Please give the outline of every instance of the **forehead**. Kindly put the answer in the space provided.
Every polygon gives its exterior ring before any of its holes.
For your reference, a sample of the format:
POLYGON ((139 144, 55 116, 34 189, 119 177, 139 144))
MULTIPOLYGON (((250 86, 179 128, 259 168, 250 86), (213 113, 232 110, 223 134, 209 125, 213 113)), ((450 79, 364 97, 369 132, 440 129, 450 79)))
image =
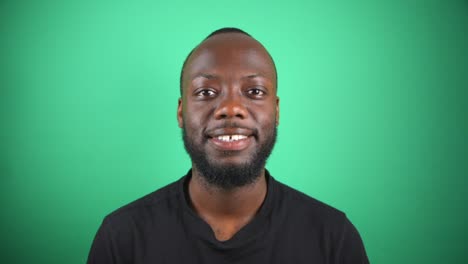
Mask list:
POLYGON ((271 58, 265 48, 259 42, 252 38, 243 34, 237 33, 225 33, 213 36, 203 42, 198 46, 190 57, 186 66, 185 75, 190 79, 201 73, 211 73, 223 76, 228 76, 235 77, 236 75, 255 74, 261 74, 273 78, 275 74, 275 69, 271 58))

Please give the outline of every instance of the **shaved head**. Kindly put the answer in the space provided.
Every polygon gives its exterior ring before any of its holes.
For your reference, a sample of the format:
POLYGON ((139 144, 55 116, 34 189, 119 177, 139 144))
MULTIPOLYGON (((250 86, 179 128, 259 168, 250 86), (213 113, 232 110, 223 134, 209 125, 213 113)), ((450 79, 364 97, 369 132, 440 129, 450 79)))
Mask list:
POLYGON ((222 39, 228 39, 232 44, 237 45, 242 45, 244 41, 247 42, 256 43, 258 49, 268 55, 271 64, 274 71, 275 79, 277 82, 277 73, 275 64, 273 59, 269 53, 264 46, 249 34, 242 30, 237 28, 226 27, 217 30, 211 33, 199 44, 194 48, 193 48, 184 61, 181 71, 180 78, 180 94, 183 95, 184 85, 184 81, 186 77, 186 73, 187 65, 192 62, 192 57, 200 52, 198 51, 208 48, 212 48, 216 45, 221 45, 225 46, 225 42, 215 41, 211 41, 212 39, 216 39, 222 36, 222 39))

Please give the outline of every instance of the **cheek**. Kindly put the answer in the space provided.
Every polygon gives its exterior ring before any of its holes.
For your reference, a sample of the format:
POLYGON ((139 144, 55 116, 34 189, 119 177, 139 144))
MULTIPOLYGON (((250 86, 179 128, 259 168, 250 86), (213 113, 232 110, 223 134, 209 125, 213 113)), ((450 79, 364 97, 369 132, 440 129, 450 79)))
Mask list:
POLYGON ((196 111, 192 109, 187 109, 183 116, 183 122, 184 126, 187 136, 191 138, 197 142, 200 142, 203 138, 203 133, 205 129, 205 124, 203 116, 202 116, 200 111, 196 111))
POLYGON ((183 120, 184 124, 184 126, 187 132, 190 132, 190 135, 196 134, 197 131, 200 130, 200 125, 196 118, 195 118, 190 115, 185 115, 183 120))
POLYGON ((262 128, 269 128, 276 125, 276 118, 277 120, 276 112, 276 108, 269 105, 268 106, 264 106, 256 109, 253 111, 253 115, 254 115, 257 121, 262 128))
POLYGON ((214 106, 211 104, 203 103, 205 104, 191 102, 187 102, 184 113, 183 112, 184 120, 185 124, 188 125, 195 127, 203 128, 203 126, 207 124, 208 121, 211 117, 213 113, 214 106))

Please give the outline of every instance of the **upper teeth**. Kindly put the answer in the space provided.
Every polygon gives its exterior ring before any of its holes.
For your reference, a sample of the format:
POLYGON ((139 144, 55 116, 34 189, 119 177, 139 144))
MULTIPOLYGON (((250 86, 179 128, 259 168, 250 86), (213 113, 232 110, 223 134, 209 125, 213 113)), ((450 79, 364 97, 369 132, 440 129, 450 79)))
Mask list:
POLYGON ((232 142, 230 141, 235 141, 247 138, 247 136, 241 135, 221 135, 223 136, 218 136, 217 139, 221 141, 232 142))

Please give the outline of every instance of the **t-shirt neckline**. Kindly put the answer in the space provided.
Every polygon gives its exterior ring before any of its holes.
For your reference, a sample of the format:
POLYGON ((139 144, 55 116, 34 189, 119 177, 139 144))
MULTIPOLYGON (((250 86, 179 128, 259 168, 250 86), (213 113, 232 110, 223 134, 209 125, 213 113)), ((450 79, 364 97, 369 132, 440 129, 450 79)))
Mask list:
POLYGON ((248 246, 259 240, 268 229, 269 221, 268 217, 271 213, 271 210, 276 190, 275 180, 265 168, 265 175, 267 183, 267 193, 265 199, 257 213, 251 221, 244 226, 231 238, 225 241, 219 241, 216 237, 210 226, 194 211, 190 205, 190 199, 188 193, 188 183, 191 177, 192 170, 189 170, 187 174, 179 180, 180 202, 182 205, 184 221, 188 232, 192 233, 197 239, 200 239, 205 242, 218 249, 224 250, 237 249, 241 247, 248 246))

